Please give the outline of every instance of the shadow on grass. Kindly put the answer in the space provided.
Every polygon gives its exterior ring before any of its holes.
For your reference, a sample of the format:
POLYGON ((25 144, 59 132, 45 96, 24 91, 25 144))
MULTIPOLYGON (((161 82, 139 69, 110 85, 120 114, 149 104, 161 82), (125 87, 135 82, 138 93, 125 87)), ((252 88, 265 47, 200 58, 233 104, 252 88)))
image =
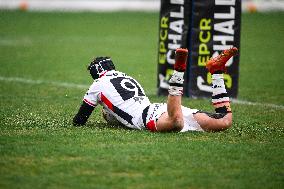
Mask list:
POLYGON ((82 127, 87 127, 92 129, 96 128, 94 129, 106 129, 121 130, 132 130, 134 129, 128 128, 125 126, 121 124, 110 124, 106 122, 101 121, 97 121, 93 122, 91 121, 89 122, 84 126, 82 127))

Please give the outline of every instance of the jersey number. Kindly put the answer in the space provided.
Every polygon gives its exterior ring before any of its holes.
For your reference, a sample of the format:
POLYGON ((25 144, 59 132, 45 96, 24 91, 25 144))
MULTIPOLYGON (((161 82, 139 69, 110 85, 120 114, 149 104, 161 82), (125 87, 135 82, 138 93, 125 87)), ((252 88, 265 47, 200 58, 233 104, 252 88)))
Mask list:
POLYGON ((122 98, 124 101, 134 97, 141 96, 145 96, 145 95, 142 90, 141 87, 134 79, 122 77, 118 77, 110 80, 110 81, 113 85, 116 90, 122 98))

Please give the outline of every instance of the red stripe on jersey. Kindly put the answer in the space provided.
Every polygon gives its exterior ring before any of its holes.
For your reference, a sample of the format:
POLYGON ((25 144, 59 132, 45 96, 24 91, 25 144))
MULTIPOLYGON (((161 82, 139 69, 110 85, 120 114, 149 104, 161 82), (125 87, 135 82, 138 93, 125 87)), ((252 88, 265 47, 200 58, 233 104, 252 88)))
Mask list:
POLYGON ((156 125, 154 120, 150 120, 147 124, 148 125, 146 125, 148 129, 152 132, 156 132, 157 130, 156 125))
POLYGON ((104 76, 105 76, 105 74, 109 71, 106 71, 102 73, 99 77, 100 78, 104 76))
POLYGON ((215 105, 225 103, 230 103, 230 101, 223 101, 214 103, 212 104, 215 105))
POLYGON ((129 124, 134 125, 132 121, 133 117, 126 112, 125 112, 112 104, 110 100, 105 96, 101 93, 101 101, 111 110, 120 117, 129 123, 129 124))
POLYGON ((107 96, 104 96, 101 92, 101 100, 107 107, 113 111, 114 109, 113 108, 113 104, 105 97, 107 96))
POLYGON ((89 105, 93 107, 95 107, 95 104, 94 104, 86 99, 83 99, 83 101, 87 103, 89 105))

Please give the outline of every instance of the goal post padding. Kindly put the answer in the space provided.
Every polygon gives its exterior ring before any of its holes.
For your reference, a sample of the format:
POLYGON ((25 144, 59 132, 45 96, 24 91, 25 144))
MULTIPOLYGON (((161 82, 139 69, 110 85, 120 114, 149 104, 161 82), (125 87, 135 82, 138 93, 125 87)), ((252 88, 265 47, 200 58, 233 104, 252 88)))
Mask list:
MULTIPOLYGON (((191 97, 210 97, 212 93, 211 82, 211 76, 205 68, 206 61, 212 56, 216 56, 223 50, 233 46, 240 48, 241 3, 241 0, 162 0, 160 14, 159 37, 157 86, 158 90, 158 95, 167 95, 168 81, 173 71, 174 59, 174 49, 181 47, 189 49, 189 54, 187 70, 185 75, 184 90, 184 95, 191 97)), ((238 89, 239 65, 239 56, 236 56, 227 62, 227 73, 224 75, 226 88, 230 97, 237 97, 238 89)))

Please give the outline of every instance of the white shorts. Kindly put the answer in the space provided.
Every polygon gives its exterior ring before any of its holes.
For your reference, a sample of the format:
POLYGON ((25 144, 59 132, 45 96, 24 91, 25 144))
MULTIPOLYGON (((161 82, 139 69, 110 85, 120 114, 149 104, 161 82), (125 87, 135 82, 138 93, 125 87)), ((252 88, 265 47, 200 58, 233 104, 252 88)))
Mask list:
MULTIPOLYGON (((145 116, 144 121, 145 127, 152 131, 155 131, 156 127, 156 123, 163 113, 167 112, 167 104, 163 103, 154 103, 149 106, 147 116, 145 116)), ((182 110, 184 122, 184 126, 182 130, 179 132, 194 131, 204 131, 197 122, 193 116, 193 114, 197 112, 199 110, 195 109, 192 109, 182 106, 182 110)))

